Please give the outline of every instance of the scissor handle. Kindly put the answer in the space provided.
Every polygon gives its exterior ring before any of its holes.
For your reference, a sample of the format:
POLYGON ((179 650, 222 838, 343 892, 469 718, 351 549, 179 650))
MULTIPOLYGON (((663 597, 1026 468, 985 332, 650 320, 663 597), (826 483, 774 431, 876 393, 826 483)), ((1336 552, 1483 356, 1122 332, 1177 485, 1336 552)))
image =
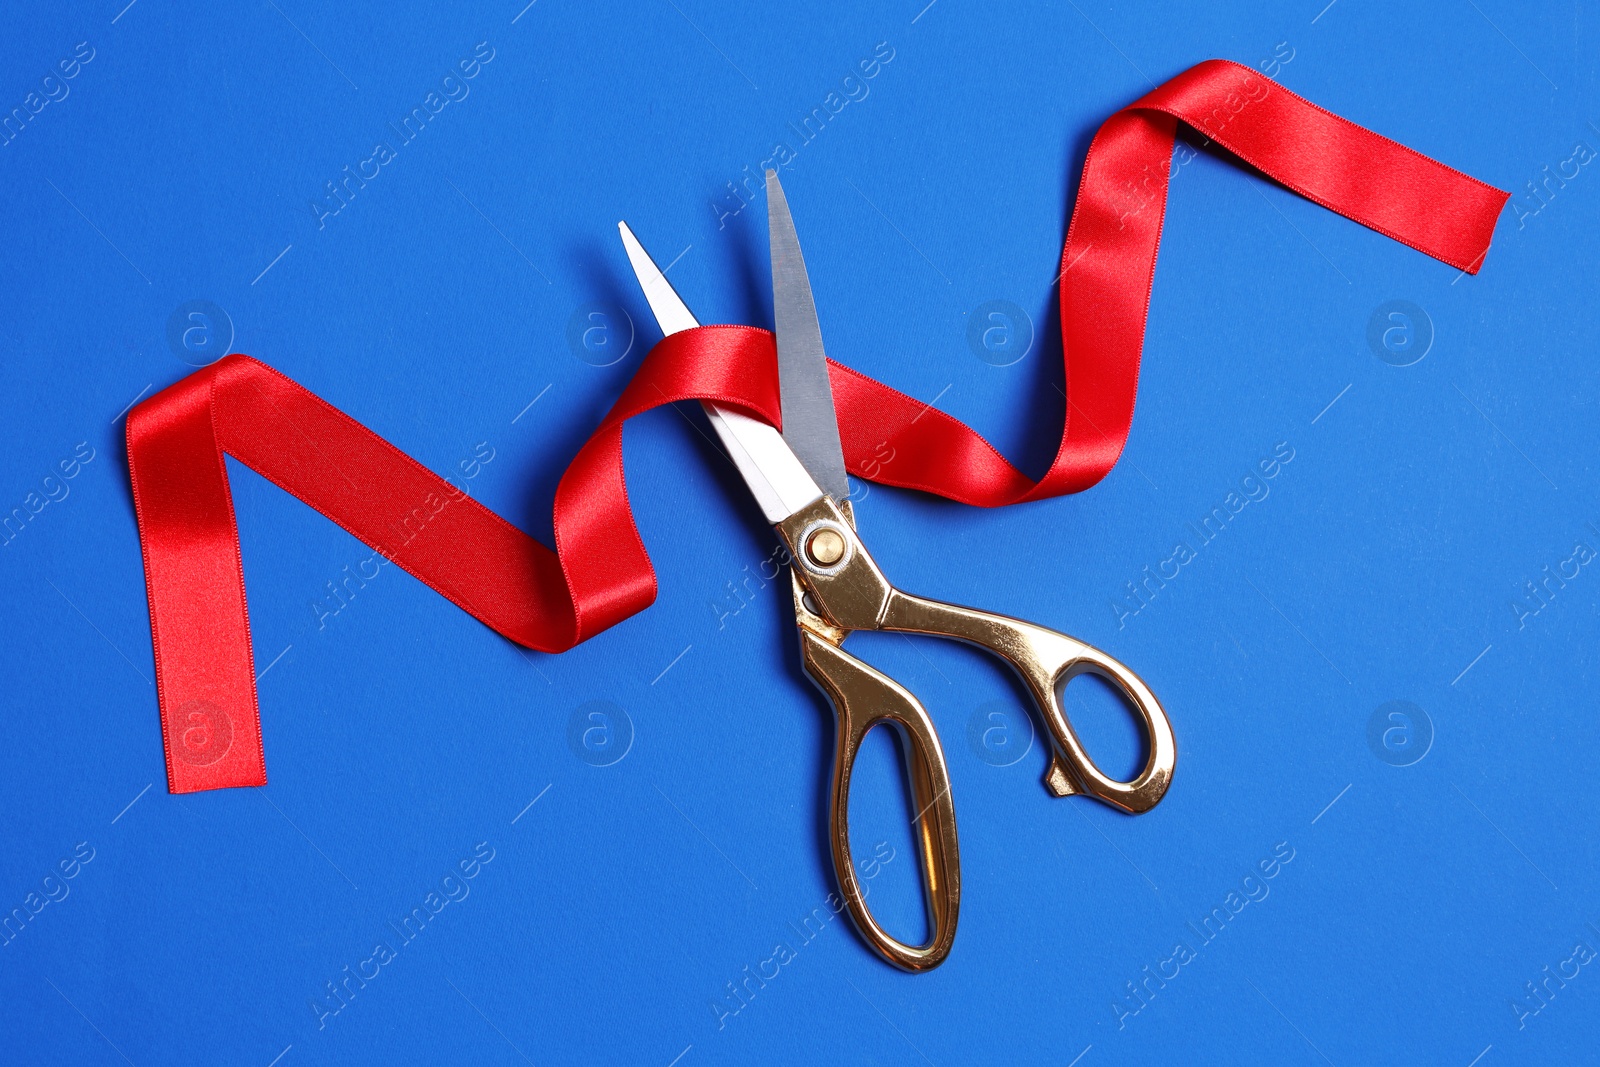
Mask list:
POLYGON ((1009 617, 934 601, 891 590, 880 618, 879 628, 956 638, 985 648, 1007 661, 1025 681, 1055 741, 1053 757, 1044 782, 1057 797, 1082 792, 1132 814, 1148 811, 1163 798, 1172 778, 1177 752, 1170 722, 1156 697, 1137 675, 1119 661, 1096 648, 1061 633, 1009 617), (1149 746, 1143 769, 1130 781, 1119 781, 1103 773, 1082 746, 1061 704, 1066 683, 1081 673, 1096 674, 1114 685, 1140 716, 1149 746))
POLYGON ((800 628, 803 662, 808 675, 830 698, 837 719, 829 820, 829 836, 835 871, 852 920, 867 943, 888 962, 908 971, 924 971, 940 965, 949 954, 954 940, 960 903, 960 877, 957 832, 947 764, 931 719, 915 697, 891 679, 804 627, 800 628), (905 944, 882 929, 868 908, 853 861, 849 832, 850 780, 861 743, 872 727, 888 722, 900 732, 916 815, 915 827, 931 930, 928 941, 919 947, 905 944))

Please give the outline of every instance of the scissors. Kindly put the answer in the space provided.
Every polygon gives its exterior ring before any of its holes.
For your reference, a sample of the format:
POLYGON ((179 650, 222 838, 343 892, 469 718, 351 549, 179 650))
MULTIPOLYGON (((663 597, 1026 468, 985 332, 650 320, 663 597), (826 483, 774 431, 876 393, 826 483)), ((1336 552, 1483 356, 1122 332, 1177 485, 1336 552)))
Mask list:
MULTIPOLYGON (((783 430, 779 430, 731 409, 703 401, 705 413, 764 514, 790 552, 794 604, 805 672, 832 702, 836 723, 829 816, 829 839, 836 876, 853 922, 867 944, 888 962, 910 972, 929 970, 946 960, 954 942, 961 892, 957 833, 948 767, 934 723, 915 696, 888 677, 841 647, 853 630, 897 631, 951 638, 983 647, 1007 662, 1025 682, 1054 742, 1044 785, 1056 797, 1085 794, 1134 815, 1149 810, 1164 796, 1173 774, 1177 749, 1170 723, 1157 698, 1137 675, 1111 656, 1071 637, 1021 620, 906 594, 890 584, 857 533, 817 311, 786 198, 775 171, 766 171, 766 183, 783 430), (916 814, 914 823, 929 922, 928 940, 920 945, 905 944, 880 927, 867 906, 852 860, 849 826, 850 785, 855 761, 866 734, 881 723, 897 729, 916 814), (1109 681, 1139 716, 1147 742, 1146 761, 1136 777, 1123 782, 1105 775, 1084 750, 1061 703, 1067 682, 1085 672, 1109 681)), ((618 226, 628 257, 660 327, 666 335, 700 325, 624 221, 618 226)))

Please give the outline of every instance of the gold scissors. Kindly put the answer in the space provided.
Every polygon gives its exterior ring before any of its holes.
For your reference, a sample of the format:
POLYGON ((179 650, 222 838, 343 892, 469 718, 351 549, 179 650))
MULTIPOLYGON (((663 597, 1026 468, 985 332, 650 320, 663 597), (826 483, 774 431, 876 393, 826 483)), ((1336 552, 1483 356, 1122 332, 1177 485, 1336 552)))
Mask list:
MULTIPOLYGON (((1140 678, 1114 658, 1069 636, 1019 620, 913 596, 891 586, 857 534, 821 333, 807 273, 786 199, 775 171, 766 176, 783 431, 708 401, 702 407, 759 505, 789 550, 795 608, 805 671, 831 701, 837 720, 828 826, 834 867, 848 911, 865 941, 888 962, 909 971, 929 970, 944 961, 953 945, 960 902, 958 842, 948 768, 934 724, 920 702, 901 685, 843 650, 842 642, 854 630, 898 631, 951 638, 981 646, 1006 661, 1026 683, 1054 742, 1044 785, 1057 797, 1082 793, 1130 813, 1142 813, 1158 803, 1170 784, 1176 757, 1174 734, 1160 703, 1140 678), (883 723, 899 731, 916 814, 915 827, 931 930, 926 944, 904 944, 880 927, 868 908, 851 858, 848 799, 854 762, 867 732, 883 723), (1148 748, 1143 769, 1130 781, 1106 776, 1084 750, 1062 706, 1065 684, 1083 672, 1098 675, 1112 684, 1141 718, 1148 748)), ((699 325, 627 225, 618 225, 630 262, 664 335, 699 325)))

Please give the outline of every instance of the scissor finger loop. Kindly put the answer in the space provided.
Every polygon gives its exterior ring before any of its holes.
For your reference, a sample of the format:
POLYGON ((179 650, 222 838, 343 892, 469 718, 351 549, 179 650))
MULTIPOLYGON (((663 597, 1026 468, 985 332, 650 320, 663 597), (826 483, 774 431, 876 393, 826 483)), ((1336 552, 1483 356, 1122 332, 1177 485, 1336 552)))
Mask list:
POLYGON ((796 513, 777 527, 789 543, 800 576, 828 621, 845 628, 912 632, 957 639, 983 647, 1005 660, 1026 683, 1051 735, 1055 748, 1045 784, 1058 797, 1081 793, 1133 814, 1150 810, 1166 792, 1175 768, 1176 748, 1172 727, 1158 699, 1140 678, 1114 657, 1066 635, 1009 617, 918 597, 896 590, 879 569, 844 516, 826 496, 796 513), (1083 672, 1096 674, 1113 685, 1138 715, 1146 740, 1146 759, 1139 774, 1122 782, 1105 774, 1084 749, 1061 703, 1066 683, 1083 672), (841 550, 832 539, 845 540, 841 550))
POLYGON ((801 631, 802 659, 807 673, 828 696, 835 709, 836 737, 829 810, 829 842, 841 893, 853 921, 866 942, 887 961, 910 972, 931 969, 947 958, 954 941, 961 894, 958 839, 947 763, 932 722, 917 699, 891 679, 847 653, 832 640, 802 624, 801 631), (929 937, 923 945, 910 945, 889 934, 872 915, 854 865, 850 840, 849 813, 852 776, 861 744, 873 727, 888 724, 900 734, 914 810, 913 820, 929 919, 929 937))
POLYGON ((1171 782, 1176 760, 1176 744, 1170 721, 1157 698, 1139 676, 1117 660, 1098 649, 1068 638, 1079 649, 1076 658, 1065 661, 1046 691, 1052 699, 1040 703, 1057 745, 1057 754, 1046 777, 1052 791, 1065 796, 1051 780, 1063 760, 1070 766, 1070 775, 1083 792, 1135 815, 1150 810, 1161 800, 1171 782), (1120 781, 1104 774, 1082 746, 1062 706, 1065 687, 1072 678, 1085 673, 1098 676, 1115 687, 1140 718, 1146 742, 1146 759, 1139 773, 1130 781, 1120 781))

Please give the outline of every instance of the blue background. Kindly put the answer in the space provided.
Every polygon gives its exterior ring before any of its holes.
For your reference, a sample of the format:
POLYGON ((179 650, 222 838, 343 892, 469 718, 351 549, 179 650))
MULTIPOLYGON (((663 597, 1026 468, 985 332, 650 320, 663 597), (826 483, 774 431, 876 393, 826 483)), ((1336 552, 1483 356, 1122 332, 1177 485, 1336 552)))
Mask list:
MULTIPOLYGON (((1521 1024, 1510 1001, 1600 936, 1594 707, 1600 578, 1589 566, 1521 620, 1511 605, 1582 542, 1600 549, 1594 242, 1600 183, 1591 163, 1544 204, 1524 187, 1599 140, 1594 17, 1583 5, 1306 3, 981 5, 962 0, 778 7, 699 0, 356 7, 297 0, 232 5, 102 1, 14 12, 0 48, 0 106, 15 108, 85 39, 95 56, 1 151, 4 511, 19 507, 81 440, 96 456, 0 553, 4 745, 0 747, 0 910, 21 907, 80 841, 94 856, 0 951, 0 1058, 17 1063, 499 1063, 970 1062, 1595 1063, 1600 965, 1589 964, 1521 1024), (1132 440, 1112 475, 1083 495, 990 513, 866 486, 858 513, 878 557, 903 588, 1040 620, 1110 650, 1162 695, 1180 740, 1176 779, 1163 804, 1142 818, 1047 795, 1014 684, 982 655, 934 642, 857 638, 851 645, 923 697, 946 742, 961 833, 965 896, 954 955, 935 973, 909 977, 877 961, 840 918, 807 943, 793 929, 834 887, 821 832, 832 714, 800 673, 786 592, 756 579, 774 541, 693 409, 654 411, 626 431, 631 497, 661 577, 656 606, 561 657, 520 651, 392 567, 321 624, 311 603, 370 550, 247 470, 232 464, 271 785, 178 797, 165 793, 148 619, 119 413, 219 354, 228 323, 169 344, 168 318, 195 299, 224 309, 236 349, 272 364, 543 539, 557 476, 658 336, 615 235, 626 217, 703 321, 770 324, 764 202, 726 217, 728 188, 783 140, 798 151, 784 171, 832 355, 969 422, 1034 474, 1050 456, 1063 405, 1052 280, 1078 167, 1098 122, 1157 83, 1213 55, 1257 66, 1315 102, 1516 194, 1480 277, 1467 277, 1203 153, 1175 168, 1132 440), (352 201, 320 221, 310 204, 484 40, 495 57, 352 201), (1032 350, 1001 368, 967 344, 970 316, 996 299, 1025 311, 1032 350), (1283 441, 1295 458, 1203 548, 1190 530, 1283 441), (809 145, 785 126, 818 105, 883 41, 894 55, 809 145), (482 841, 495 855, 411 944, 392 931, 482 841), (1191 930, 1277 850, 1293 855, 1209 944, 1191 930), (1134 615, 1111 605, 1183 538, 1199 555, 1134 615), (382 939, 396 956, 335 1015, 309 1007, 382 939), (1195 955, 1142 1006, 1127 990, 1180 942, 1195 955), (745 1003, 728 992, 782 940, 794 956, 745 1003), (1368 345, 1368 321, 1392 299, 1419 307, 1390 344, 1368 345)), ((922 920, 904 797, 888 742, 865 753, 855 835, 895 853, 871 881, 874 907, 907 938, 922 920)), ((1110 768, 1137 760, 1132 730, 1092 691, 1074 685, 1074 715, 1110 768)))

